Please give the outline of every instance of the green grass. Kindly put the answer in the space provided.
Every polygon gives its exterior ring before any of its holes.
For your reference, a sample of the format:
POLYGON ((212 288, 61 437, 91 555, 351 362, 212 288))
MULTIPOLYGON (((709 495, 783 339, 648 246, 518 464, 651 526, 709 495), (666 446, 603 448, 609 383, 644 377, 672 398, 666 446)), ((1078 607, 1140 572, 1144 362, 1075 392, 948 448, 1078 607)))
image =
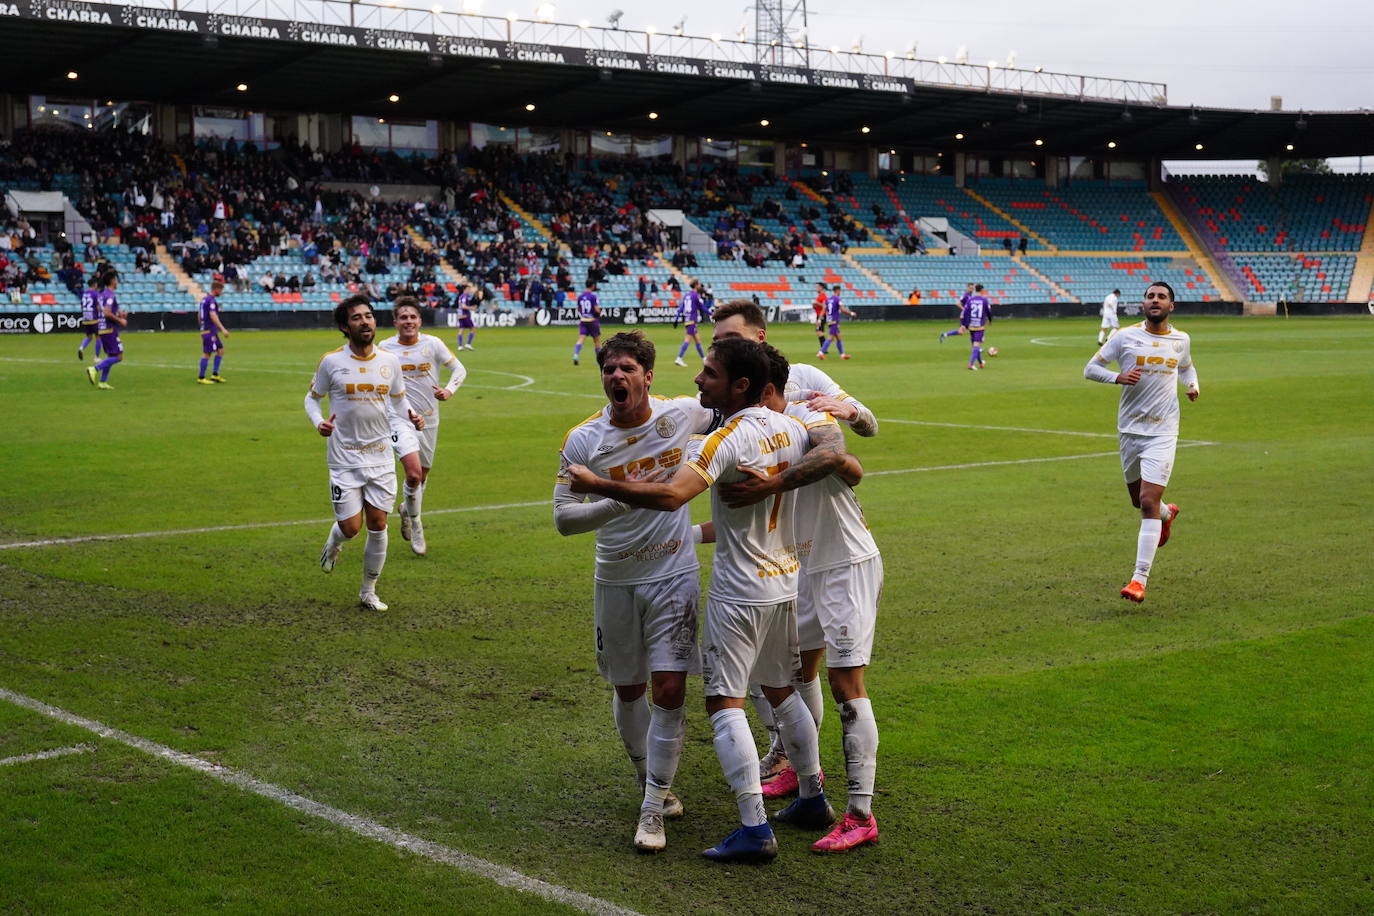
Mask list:
MULTIPOLYGON (((856 359, 823 365, 885 421, 877 439, 849 439, 871 475, 859 490, 888 569, 870 686, 882 736, 876 804, 883 845, 832 859, 808 854, 809 835, 781 834, 782 856, 768 868, 715 868, 696 854, 731 829, 735 808, 718 770, 695 682, 689 685, 689 742, 676 785, 689 817, 670 824, 667 853, 637 857, 629 846, 637 800, 591 651, 591 537, 559 538, 548 505, 442 512, 548 500, 562 433, 599 406, 595 367, 572 367, 569 330, 482 331, 465 359, 470 382, 445 409, 439 455, 426 499, 429 559, 414 559, 395 531, 380 591, 393 610, 380 616, 354 609, 361 546, 350 544, 330 578, 314 565, 329 517, 322 445, 300 405, 315 360, 338 339, 324 332, 234 333, 219 387, 195 386, 196 336, 135 333, 106 393, 89 388, 68 336, 0 337, 0 375, 9 434, 1 445, 0 542, 313 520, 319 522, 0 550, 0 686, 270 781, 327 804, 641 912, 1200 912, 1353 913, 1373 910, 1374 587, 1366 571, 1374 494, 1374 322, 1358 319, 1179 319, 1192 338, 1204 396, 1183 408, 1183 438, 1208 443, 1180 449, 1169 497, 1185 510, 1139 607, 1115 596, 1132 568, 1136 527, 1114 452, 1113 432, 1117 391, 1081 380, 1096 334, 1095 321, 1003 321, 994 327, 1001 354, 984 373, 967 373, 965 342, 936 343, 932 324, 855 325, 845 333, 856 359)), ((90 741, 96 752, 0 768, 0 911, 522 911, 553 906, 379 844, 27 711, 0 702, 0 758, 90 741)), ((658 393, 690 392, 692 372, 670 365, 679 337, 659 327, 658 393)), ((823 727, 822 758, 842 801, 839 735, 833 712, 823 727)), ((814 359, 806 327, 781 326, 772 339, 801 362, 814 359)))

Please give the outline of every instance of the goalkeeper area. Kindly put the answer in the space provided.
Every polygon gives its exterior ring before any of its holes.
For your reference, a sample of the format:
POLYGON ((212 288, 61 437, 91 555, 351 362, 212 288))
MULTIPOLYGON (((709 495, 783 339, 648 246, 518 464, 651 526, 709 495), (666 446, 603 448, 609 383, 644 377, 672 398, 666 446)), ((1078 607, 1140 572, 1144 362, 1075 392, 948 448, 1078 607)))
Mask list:
MULTIPOLYGON (((413 557, 394 522, 379 614, 356 607, 362 539, 349 543, 330 577, 316 563, 331 518, 323 445, 300 406, 318 357, 342 342, 335 331, 232 332, 218 386, 195 385, 199 340, 194 333, 129 333, 112 392, 89 386, 71 334, 6 335, 0 357, 8 435, 0 449, 0 912, 694 912, 1366 912, 1374 910, 1373 862, 1374 586, 1365 574, 1374 493, 1373 318, 1190 318, 1181 307, 1175 323, 1190 335, 1203 397, 1182 405, 1182 437, 1167 498, 1185 510, 1156 561, 1144 605, 1122 601, 1139 523, 1122 484, 1115 431, 1118 391, 1081 378, 1096 347, 1097 319, 997 321, 986 338, 1001 351, 983 372, 967 372, 967 338, 936 339, 955 322, 845 323, 847 360, 818 363, 880 418, 877 438, 847 437, 868 472, 857 490, 887 568, 868 686, 880 732, 875 803, 882 845, 830 857, 808 851, 817 834, 779 828, 780 857, 768 867, 718 867, 698 855, 736 826, 737 809, 719 770, 697 678, 688 679, 688 738, 674 788, 688 814, 668 824, 668 850, 642 857, 630 846, 640 800, 593 657, 593 536, 559 537, 549 504, 562 434, 605 403, 594 361, 570 365, 575 329, 482 329, 463 360, 468 381, 446 405, 424 508, 429 557, 413 557)), ((692 394, 694 370, 673 366, 682 329, 640 326, 659 346, 653 393, 692 394)), ((774 324, 769 340, 798 362, 815 362, 810 305, 774 324)), ((832 803, 845 798, 839 723, 831 705, 820 738, 832 803)))

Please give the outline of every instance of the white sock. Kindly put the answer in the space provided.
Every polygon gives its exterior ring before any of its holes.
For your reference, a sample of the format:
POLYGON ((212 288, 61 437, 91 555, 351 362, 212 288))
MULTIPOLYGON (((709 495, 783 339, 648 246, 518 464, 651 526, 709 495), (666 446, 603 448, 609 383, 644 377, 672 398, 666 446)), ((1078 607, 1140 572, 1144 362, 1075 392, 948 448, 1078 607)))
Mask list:
POLYGON ((647 738, 651 719, 648 701, 644 696, 628 703, 621 700, 618 694, 613 692, 613 713, 615 724, 628 756, 636 771, 638 781, 642 784, 646 779, 647 738))
POLYGON ((794 687, 813 717, 818 734, 823 720, 824 708, 824 700, 822 684, 818 675, 810 681, 805 681, 798 683, 794 682, 794 687))
POLYGON ((761 722, 769 734, 770 744, 768 752, 782 748, 782 742, 773 708, 763 693, 761 685, 751 684, 749 697, 761 722))
POLYGON ((786 700, 774 708, 783 740, 792 766, 798 777, 800 796, 804 798, 812 797, 821 793, 818 737, 814 720, 800 696, 794 691, 786 700))
POLYGON ((1140 522, 1135 569, 1132 578, 1146 585, 1149 576, 1161 533, 1163 523, 1157 519, 1142 519, 1140 522))
POLYGON ((643 808, 661 811, 664 799, 670 788, 681 758, 685 732, 685 706, 670 710, 651 704, 650 709, 651 719, 647 735, 647 775, 643 808))
POLYGON ((364 550, 362 594, 375 594, 376 584, 385 564, 388 545, 388 533, 387 529, 375 531, 368 529, 364 550))
POLYGON ((848 810, 861 820, 870 817, 876 770, 876 756, 879 740, 878 732, 870 699, 858 698, 839 703, 837 707, 841 718, 844 752, 849 793, 848 810))
POLYGON ((337 522, 331 526, 327 539, 326 548, 332 548, 340 546, 350 540, 348 536, 344 534, 337 522))
POLYGON ((756 826, 767 823, 758 771, 759 760, 744 710, 740 708, 724 708, 710 717, 716 753, 726 779, 736 797, 742 824, 747 827, 756 826))
POLYGON ((418 519, 421 511, 421 499, 423 484, 413 487, 407 483, 403 485, 403 504, 405 513, 413 519, 418 519))

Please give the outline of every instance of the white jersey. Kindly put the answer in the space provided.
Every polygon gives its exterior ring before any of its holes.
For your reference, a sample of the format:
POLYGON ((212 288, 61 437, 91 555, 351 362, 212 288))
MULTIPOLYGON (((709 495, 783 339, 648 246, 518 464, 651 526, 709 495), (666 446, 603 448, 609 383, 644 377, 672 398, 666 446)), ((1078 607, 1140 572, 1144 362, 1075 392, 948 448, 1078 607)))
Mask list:
MULTIPOLYGON (((562 446, 563 465, 583 464, 602 477, 619 480, 660 469, 676 469, 687 459, 690 438, 708 431, 715 421, 716 411, 701 406, 695 397, 665 398, 651 395, 651 415, 645 423, 631 429, 614 426, 608 405, 567 433, 562 446)), ((693 546, 690 510, 686 504, 673 512, 639 509, 612 518, 596 529, 596 581, 608 584, 627 585, 651 582, 700 567, 693 546)), ((568 482, 560 475, 557 486, 566 487, 568 482)))
POLYGON ((441 417, 433 391, 434 387, 442 387, 440 380, 440 367, 458 370, 457 381, 460 386, 467 373, 459 360, 439 338, 429 334, 420 334, 417 343, 410 345, 401 344, 399 336, 384 339, 377 346, 398 358, 402 375, 406 381, 406 397, 410 408, 425 418, 425 430, 436 429, 441 417))
POLYGON ((356 356, 346 346, 325 354, 320 361, 310 387, 310 394, 317 399, 329 397, 329 411, 335 415, 335 429, 327 439, 327 463, 330 468, 356 468, 392 465, 392 417, 400 408, 406 393, 406 386, 398 361, 392 354, 376 349, 366 358, 356 356))
POLYGON ((807 428, 795 418, 760 407, 750 407, 735 414, 705 440, 700 455, 688 465, 712 485, 711 505, 717 540, 708 595, 713 600, 753 606, 775 605, 797 597, 799 565, 794 525, 796 490, 783 492, 748 507, 729 508, 714 485, 745 480, 747 473, 736 469, 742 465, 772 476, 800 460, 809 448, 807 428))
POLYGON ((1117 313, 1119 300, 1115 293, 1111 293, 1106 296, 1102 304, 1101 311, 1101 316, 1104 321, 1115 321, 1117 318, 1117 313))
POLYGON ((1178 436, 1180 414, 1178 392, 1180 373, 1195 381, 1188 334, 1172 327, 1164 334, 1156 334, 1141 323, 1123 329, 1109 339, 1093 359, 1103 366, 1117 362, 1122 372, 1138 367, 1142 375, 1136 385, 1121 386, 1118 432, 1151 436, 1178 436))
POLYGON ((853 404, 858 410, 858 416, 848 424, 858 434, 864 436, 877 435, 877 420, 868 408, 845 392, 840 386, 823 371, 811 365, 792 363, 789 368, 789 374, 783 395, 789 402, 806 399, 811 392, 815 391, 853 404))
MULTIPOLYGON (((817 572, 850 565, 877 555, 879 551, 868 527, 861 507, 851 486, 835 473, 797 490, 795 522, 798 560, 805 572, 817 572)), ((837 425, 830 415, 809 410, 804 402, 790 402, 784 412, 799 420, 808 430, 819 425, 837 425)))

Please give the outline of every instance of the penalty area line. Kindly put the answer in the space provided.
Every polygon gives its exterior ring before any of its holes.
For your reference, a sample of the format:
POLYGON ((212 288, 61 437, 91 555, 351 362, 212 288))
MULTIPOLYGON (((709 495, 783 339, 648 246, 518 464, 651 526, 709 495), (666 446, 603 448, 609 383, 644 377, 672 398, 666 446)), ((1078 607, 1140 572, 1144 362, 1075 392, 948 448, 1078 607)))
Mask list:
POLYGON ((0 687, 0 699, 68 725, 75 726, 167 762, 193 770, 220 782, 278 803, 301 813, 318 818, 358 835, 489 880, 499 885, 572 907, 586 913, 613 916, 639 916, 636 912, 592 896, 530 877, 516 870, 386 826, 376 821, 346 812, 234 769, 222 766, 0 687))

